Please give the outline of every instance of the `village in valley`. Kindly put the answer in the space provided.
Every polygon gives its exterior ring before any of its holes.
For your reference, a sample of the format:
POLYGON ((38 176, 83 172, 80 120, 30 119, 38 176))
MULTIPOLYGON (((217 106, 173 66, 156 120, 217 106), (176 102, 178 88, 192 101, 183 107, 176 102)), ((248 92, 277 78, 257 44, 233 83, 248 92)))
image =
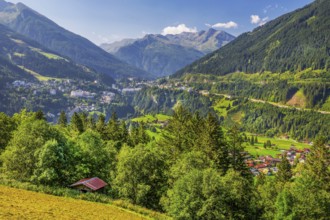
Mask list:
POLYGON ((287 159, 289 162, 291 166, 295 166, 299 163, 305 163, 306 158, 310 151, 310 149, 309 148, 305 148, 301 150, 297 149, 297 148, 293 146, 288 150, 281 150, 281 153, 276 155, 276 157, 274 157, 270 155, 265 155, 254 158, 249 154, 247 153, 245 156, 245 162, 254 176, 259 176, 257 175, 263 174, 269 176, 276 174, 278 170, 277 166, 282 160, 283 159, 287 159))

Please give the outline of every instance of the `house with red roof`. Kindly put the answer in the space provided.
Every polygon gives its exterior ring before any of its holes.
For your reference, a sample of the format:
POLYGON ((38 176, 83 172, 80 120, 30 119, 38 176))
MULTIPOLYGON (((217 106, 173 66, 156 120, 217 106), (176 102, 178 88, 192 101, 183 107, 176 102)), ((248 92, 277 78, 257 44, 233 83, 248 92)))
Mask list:
POLYGON ((80 180, 77 182, 69 186, 76 189, 77 189, 83 192, 94 192, 99 190, 103 188, 108 185, 108 184, 101 179, 97 177, 92 177, 94 178, 87 178, 80 180))

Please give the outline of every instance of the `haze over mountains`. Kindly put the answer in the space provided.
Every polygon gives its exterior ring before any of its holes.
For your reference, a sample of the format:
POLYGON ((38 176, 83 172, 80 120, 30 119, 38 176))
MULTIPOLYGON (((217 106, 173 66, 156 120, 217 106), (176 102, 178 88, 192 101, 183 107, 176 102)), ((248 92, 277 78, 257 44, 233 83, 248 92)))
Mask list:
POLYGON ((106 52, 88 40, 67 30, 66 30, 44 16, 33 10, 21 3, 15 4, 0 0, 0 23, 5 25, 15 31, 62 55, 70 58, 77 63, 93 68, 97 71, 116 78, 121 77, 134 76, 142 78, 149 78, 152 76, 144 71, 131 66, 119 60, 112 55, 106 52))
POLYGON ((151 73, 159 77, 169 75, 175 72, 185 66, 232 41, 235 37, 223 31, 216 30, 211 28, 211 29, 194 33, 186 32, 175 35, 170 35, 150 34, 140 39, 127 39, 110 44, 102 44, 101 47, 108 52, 114 55, 120 59, 128 63, 151 73))
POLYGON ((295 11, 284 15, 250 32, 245 33, 241 35, 229 44, 222 48, 206 56, 183 69, 177 72, 176 76, 181 76, 187 73, 201 73, 219 75, 223 75, 234 72, 238 72, 254 73, 268 71, 281 73, 286 71, 297 72, 308 68, 317 69, 329 69, 330 65, 330 28, 330 1, 326 0, 318 0, 313 3, 295 11))

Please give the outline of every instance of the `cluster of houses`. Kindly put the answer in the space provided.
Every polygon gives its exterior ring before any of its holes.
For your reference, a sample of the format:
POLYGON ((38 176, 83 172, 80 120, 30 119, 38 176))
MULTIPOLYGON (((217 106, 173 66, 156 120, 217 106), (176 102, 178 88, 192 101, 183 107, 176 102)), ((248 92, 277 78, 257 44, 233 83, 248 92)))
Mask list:
POLYGON ((307 155, 310 151, 310 149, 306 148, 302 150, 297 149, 293 146, 288 150, 282 150, 282 154, 277 154, 275 158, 269 155, 265 156, 261 156, 257 158, 254 158, 250 157, 246 158, 245 162, 254 176, 255 175, 256 176, 262 173, 266 175, 272 175, 278 172, 277 165, 283 160, 281 159, 285 157, 288 160, 291 165, 292 166, 298 163, 305 163, 306 157, 307 155))
POLYGON ((74 90, 76 91, 71 91, 71 92, 70 96, 76 98, 85 98, 90 99, 94 98, 95 95, 96 97, 96 93, 92 93, 87 91, 79 90, 74 90))

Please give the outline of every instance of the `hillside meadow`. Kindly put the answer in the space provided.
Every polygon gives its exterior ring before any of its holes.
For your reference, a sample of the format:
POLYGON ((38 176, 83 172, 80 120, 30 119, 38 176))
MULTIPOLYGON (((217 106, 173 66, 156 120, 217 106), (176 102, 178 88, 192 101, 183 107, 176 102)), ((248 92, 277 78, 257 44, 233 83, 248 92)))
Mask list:
POLYGON ((135 213, 110 205, 73 199, 71 198, 60 197, 34 192, 2 186, 0 186, 0 219, 74 219, 119 219, 136 220, 149 219, 135 213))

